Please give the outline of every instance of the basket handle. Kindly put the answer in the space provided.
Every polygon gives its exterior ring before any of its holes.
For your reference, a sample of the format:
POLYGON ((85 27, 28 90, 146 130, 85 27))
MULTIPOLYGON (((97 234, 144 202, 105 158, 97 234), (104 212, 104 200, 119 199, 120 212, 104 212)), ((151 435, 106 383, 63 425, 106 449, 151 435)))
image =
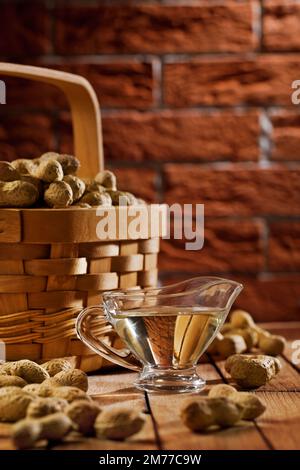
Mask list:
POLYGON ((56 86, 63 91, 69 103, 71 110, 74 139, 74 148, 76 157, 81 161, 81 167, 78 175, 84 177, 91 177, 104 168, 100 107, 94 90, 91 85, 84 77, 74 74, 63 72, 41 67, 29 66, 0 62, 0 75, 4 75, 24 78, 52 84, 56 86))

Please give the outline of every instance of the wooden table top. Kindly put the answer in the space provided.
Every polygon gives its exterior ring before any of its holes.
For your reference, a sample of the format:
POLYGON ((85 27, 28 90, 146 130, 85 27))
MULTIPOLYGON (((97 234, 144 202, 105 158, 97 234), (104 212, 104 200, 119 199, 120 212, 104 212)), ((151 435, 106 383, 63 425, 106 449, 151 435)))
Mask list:
MULTIPOLYGON (((136 374, 122 369, 113 370, 91 375, 89 379, 89 393, 102 405, 122 402, 145 412, 148 419, 143 430, 125 442, 103 441, 93 438, 81 438, 73 436, 68 437, 64 443, 53 445, 51 449, 76 450, 174 450, 186 450, 193 449, 202 450, 223 449, 228 450, 255 449, 259 450, 276 449, 300 449, 300 364, 296 365, 292 363, 292 356, 295 351, 292 347, 292 342, 300 338, 300 322, 294 323, 275 323, 262 325, 274 333, 283 335, 290 341, 281 359, 283 367, 279 375, 268 384, 255 392, 267 406, 265 413, 254 422, 248 422, 229 429, 205 433, 192 433, 181 422, 179 418, 179 410, 184 399, 192 395, 158 394, 149 394, 139 391, 131 385, 136 374)), ((207 387, 200 393, 205 396, 210 387, 215 384, 228 382, 228 375, 224 369, 224 362, 209 362, 198 365, 198 372, 207 382, 207 387)), ((10 424, 0 424, 0 449, 13 449, 9 434, 10 424)), ((297 359, 300 360, 300 352, 297 359)))

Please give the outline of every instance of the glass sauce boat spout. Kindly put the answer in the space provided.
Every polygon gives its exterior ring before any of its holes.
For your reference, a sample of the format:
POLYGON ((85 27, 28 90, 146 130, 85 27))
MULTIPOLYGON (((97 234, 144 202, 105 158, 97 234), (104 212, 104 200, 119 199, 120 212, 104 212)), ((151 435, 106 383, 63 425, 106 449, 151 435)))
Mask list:
POLYGON ((198 277, 172 285, 157 290, 159 295, 176 295, 182 296, 182 300, 180 300, 183 304, 190 303, 190 304, 204 309, 223 310, 228 314, 235 300, 243 288, 243 285, 234 281, 211 276, 212 277, 198 277))

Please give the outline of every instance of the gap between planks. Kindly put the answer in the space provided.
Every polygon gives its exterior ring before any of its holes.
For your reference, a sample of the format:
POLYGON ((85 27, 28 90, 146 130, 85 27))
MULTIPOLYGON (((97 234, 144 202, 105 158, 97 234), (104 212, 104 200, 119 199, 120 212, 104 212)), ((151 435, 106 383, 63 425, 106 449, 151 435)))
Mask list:
POLYGON ((71 449, 78 450, 155 450, 159 448, 152 419, 147 406, 144 393, 134 388, 133 382, 137 374, 130 372, 121 372, 119 368, 114 374, 110 373, 102 373, 97 376, 89 376, 89 393, 100 406, 104 406, 119 403, 125 404, 134 409, 138 409, 146 414, 146 423, 143 429, 138 433, 125 441, 121 442, 109 440, 101 440, 94 438, 81 438, 74 442, 74 438, 67 439, 66 443, 59 444, 52 448, 56 450, 60 449, 65 450, 71 449))
MULTIPOLYGON (((300 435, 299 431, 300 413, 299 373, 291 362, 291 350, 288 346, 283 360, 283 378, 277 377, 265 387, 256 392, 266 402, 267 410, 254 424, 250 423, 243 426, 243 433, 238 427, 220 431, 216 433, 200 434, 191 433, 181 422, 178 413, 183 400, 191 396, 144 394, 135 389, 132 384, 136 375, 132 372, 110 371, 89 377, 91 396, 101 404, 106 405, 118 402, 123 402, 147 412, 147 422, 144 430, 125 442, 103 441, 94 438, 80 438, 72 436, 65 443, 54 445, 51 449, 98 450, 173 449, 295 449, 300 447, 300 435)), ((207 379, 208 386, 202 394, 206 394, 207 390, 214 384, 229 381, 222 364, 212 361, 207 364, 199 364, 198 369, 199 373, 207 379)), ((300 322, 292 325, 282 324, 266 325, 267 328, 292 340, 300 338, 300 322)), ((0 424, 0 449, 9 449, 13 447, 8 435, 9 425, 0 424)))
POLYGON ((266 450, 271 448, 267 443, 260 430, 252 423, 244 423, 235 427, 215 432, 203 433, 193 433, 181 422, 180 415, 180 409, 186 399, 194 396, 205 395, 211 386, 224 381, 212 364, 200 364, 197 369, 199 374, 205 378, 207 382, 207 386, 201 393, 185 395, 171 394, 166 395, 162 394, 148 394, 149 405, 155 422, 157 427, 159 439, 161 443, 161 448, 167 450, 205 450, 224 449, 228 450, 249 449, 257 449, 266 450), (240 427, 244 428, 242 434, 240 427))
MULTIPOLYGON (((285 336, 288 342, 283 355, 280 359, 283 367, 281 372, 269 383, 265 386, 255 391, 265 403, 267 408, 265 412, 259 419, 255 421, 255 425, 270 449, 298 449, 300 445, 299 427, 300 417, 300 381, 299 366, 291 363, 292 355, 294 350, 291 346, 291 341, 300 338, 300 322, 294 322, 290 324, 284 324, 280 323, 272 325, 263 325, 271 332, 285 336)), ((232 383, 229 375, 224 368, 224 361, 215 362, 213 358, 209 357, 210 362, 218 372, 226 383, 232 383)))
MULTIPOLYGON (((296 391, 300 388, 299 375, 291 365, 289 352, 282 360, 283 366, 282 375, 277 377, 265 387, 257 391, 267 406, 266 412, 254 423, 246 423, 243 427, 243 432, 237 427, 212 433, 202 434, 192 433, 182 424, 178 413, 183 401, 190 396, 149 394, 144 395, 133 388, 132 383, 136 374, 130 373, 102 374, 97 377, 91 377, 91 395, 95 394, 100 385, 101 393, 94 397, 104 404, 109 404, 118 401, 128 402, 132 407, 137 405, 149 413, 149 427, 152 440, 153 448, 170 450, 175 449, 235 449, 281 449, 299 448, 300 444, 298 439, 299 431, 298 427, 300 404, 300 393, 296 391)), ((207 364, 200 364, 197 371, 207 379, 208 386, 202 394, 206 394, 209 387, 217 383, 228 382, 228 377, 224 369, 224 364, 212 361, 207 364)), ((283 324, 266 325, 267 328, 279 334, 284 333, 288 339, 295 339, 300 338, 300 323, 291 325, 283 324)), ((133 449, 144 448, 141 438, 137 435, 132 441, 122 444, 107 441, 109 449, 133 449)), ((106 445, 98 441, 94 443, 89 440, 77 448, 88 449, 105 449, 106 445)), ((59 448, 66 449, 65 444, 59 448)), ((70 448, 75 448, 73 443, 70 448)))

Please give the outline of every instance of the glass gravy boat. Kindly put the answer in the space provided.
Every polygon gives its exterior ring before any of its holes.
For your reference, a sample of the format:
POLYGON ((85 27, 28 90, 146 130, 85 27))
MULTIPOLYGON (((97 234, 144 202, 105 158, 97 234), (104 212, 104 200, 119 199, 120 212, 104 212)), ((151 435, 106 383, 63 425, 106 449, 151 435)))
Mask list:
POLYGON ((197 277, 190 280, 159 288, 104 292, 103 297, 103 305, 85 308, 77 317, 76 328, 79 338, 94 351, 110 361, 127 368, 141 372, 134 384, 140 389, 151 391, 190 392, 200 390, 206 383, 196 372, 196 365, 200 357, 214 339, 224 322, 234 301, 243 288, 241 284, 225 279, 214 277, 197 277), (116 349, 109 345, 108 336, 113 327, 126 347, 122 349, 116 349))

